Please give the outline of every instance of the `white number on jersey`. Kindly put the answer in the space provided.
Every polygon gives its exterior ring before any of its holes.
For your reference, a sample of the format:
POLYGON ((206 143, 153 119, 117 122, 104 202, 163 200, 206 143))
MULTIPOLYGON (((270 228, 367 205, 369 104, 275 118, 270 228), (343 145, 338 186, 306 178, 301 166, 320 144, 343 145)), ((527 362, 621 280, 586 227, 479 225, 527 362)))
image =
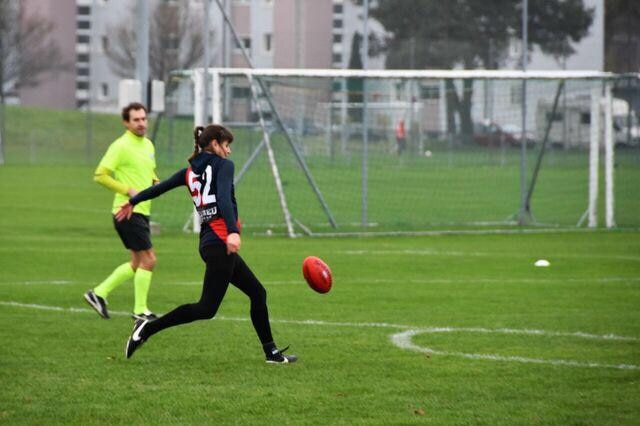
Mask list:
POLYGON ((216 194, 211 192, 211 186, 213 178, 213 171, 211 165, 208 165, 201 176, 196 174, 190 169, 187 178, 189 189, 194 203, 196 207, 200 207, 206 205, 216 202, 216 194))

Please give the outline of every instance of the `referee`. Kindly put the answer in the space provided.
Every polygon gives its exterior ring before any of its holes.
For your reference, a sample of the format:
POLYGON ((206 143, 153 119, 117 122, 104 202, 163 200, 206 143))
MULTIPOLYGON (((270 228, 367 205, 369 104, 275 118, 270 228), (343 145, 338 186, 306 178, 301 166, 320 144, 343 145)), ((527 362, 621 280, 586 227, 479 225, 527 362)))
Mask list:
MULTIPOLYGON (((147 109, 140 103, 132 103, 123 108, 122 113, 123 124, 126 129, 125 133, 110 145, 95 171, 94 180, 115 193, 112 210, 113 215, 117 212, 120 206, 125 203, 140 190, 158 182, 158 178, 156 174, 155 149, 151 141, 145 137, 147 126, 147 109)), ((132 315, 134 319, 153 319, 157 317, 148 309, 147 300, 152 277, 152 272, 156 264, 156 256, 151 243, 149 219, 151 202, 146 200, 136 206, 131 217, 127 220, 120 222, 112 218, 115 228, 126 249, 130 251, 130 261, 119 265, 100 285, 84 293, 84 298, 102 318, 108 319, 107 298, 113 290, 127 280, 133 278, 135 293, 135 301, 132 315)))

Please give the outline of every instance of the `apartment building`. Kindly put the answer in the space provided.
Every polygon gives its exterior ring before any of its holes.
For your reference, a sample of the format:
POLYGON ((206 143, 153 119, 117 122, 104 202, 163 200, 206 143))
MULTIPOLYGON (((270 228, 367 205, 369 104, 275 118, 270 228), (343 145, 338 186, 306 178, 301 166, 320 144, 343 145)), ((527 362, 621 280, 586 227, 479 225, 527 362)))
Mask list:
MULTIPOLYGON (((89 105, 95 110, 113 111, 117 109, 118 86, 122 76, 115 73, 107 55, 117 42, 117 26, 125 21, 135 25, 137 1, 129 0, 22 0, 21 7, 25 15, 39 14, 53 22, 55 29, 50 35, 61 48, 64 61, 70 65, 68 71, 43 75, 38 87, 23 87, 19 93, 22 105, 37 105, 58 108, 83 108, 89 105)), ((255 67, 300 68, 342 68, 347 66, 351 41, 354 31, 362 31, 361 7, 348 0, 221 0, 221 4, 232 21, 235 30, 255 67)), ((209 22, 210 60, 211 66, 230 67, 245 67, 249 66, 236 44, 216 2, 211 1, 209 22)), ((189 0, 189 11, 204 25, 204 0, 189 0)), ((176 0, 149 0, 150 15, 160 2, 176 0)))
MULTIPOLYGON (((24 15, 39 14, 54 22, 55 29, 50 36, 59 44, 64 61, 71 65, 67 72, 44 74, 38 87, 22 87, 19 94, 21 104, 63 108, 80 108, 90 105, 92 109, 112 111, 117 109, 118 86, 122 76, 115 73, 106 53, 117 44, 117 25, 127 21, 135 25, 137 0, 20 0, 24 15)), ((347 68, 351 54, 351 44, 355 32, 363 33, 363 8, 350 0, 220 0, 254 66, 260 68, 347 68)), ((537 51, 532 54, 529 69, 604 69, 603 37, 604 0, 585 0, 585 5, 596 8, 596 19, 591 34, 576 46, 577 54, 561 64, 537 51)), ((235 42, 216 1, 210 0, 209 15, 210 65, 221 67, 245 67, 249 66, 235 42)), ((184 0, 195 18, 194 25, 204 24, 205 0, 184 0)), ((368 67, 374 69, 384 68, 384 57, 369 58, 368 67)), ((150 16, 158 4, 165 2, 176 4, 178 0, 149 0, 150 16)), ((385 31, 376 21, 369 20, 369 30, 382 35, 385 31)))

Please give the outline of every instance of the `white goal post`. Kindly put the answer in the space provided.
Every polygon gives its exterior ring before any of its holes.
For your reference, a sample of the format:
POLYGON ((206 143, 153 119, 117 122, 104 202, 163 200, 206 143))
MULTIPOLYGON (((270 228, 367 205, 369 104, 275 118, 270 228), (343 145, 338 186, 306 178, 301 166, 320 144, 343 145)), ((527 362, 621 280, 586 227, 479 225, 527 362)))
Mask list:
MULTIPOLYGON (((612 105, 612 81, 621 76, 612 73, 592 71, 525 71, 469 70, 375 70, 211 68, 206 71, 211 83, 209 96, 205 96, 204 69, 177 72, 192 79, 194 90, 194 125, 205 125, 208 120, 204 115, 206 98, 211 100, 211 121, 218 123, 237 120, 229 119, 229 102, 238 102, 227 85, 233 80, 236 88, 243 84, 251 90, 253 98, 246 101, 245 116, 259 115, 252 120, 257 127, 262 118, 263 132, 278 128, 293 135, 294 145, 304 154, 318 149, 305 141, 307 134, 317 130, 327 147, 332 141, 332 128, 343 132, 345 114, 367 107, 371 114, 377 114, 392 127, 398 117, 410 110, 417 118, 409 130, 419 134, 411 155, 430 155, 430 143, 425 135, 435 135, 451 148, 459 145, 451 131, 451 125, 458 129, 463 125, 459 116, 449 119, 452 99, 447 91, 456 90, 463 97, 467 88, 465 81, 484 82, 475 92, 471 109, 471 120, 474 126, 473 141, 481 146, 484 142, 474 128, 484 122, 499 127, 519 127, 506 136, 507 142, 527 144, 528 133, 537 133, 536 140, 541 142, 545 124, 542 119, 555 120, 556 111, 551 111, 549 96, 544 99, 529 87, 524 94, 518 92, 519 82, 535 81, 554 89, 556 81, 571 81, 575 87, 562 94, 566 116, 563 130, 553 123, 547 131, 548 144, 562 145, 559 134, 563 133, 565 149, 570 148, 571 139, 566 135, 583 135, 581 144, 588 153, 588 189, 583 207, 586 211, 577 222, 580 226, 585 219, 588 227, 598 227, 599 152, 603 149, 605 227, 615 227, 614 194, 614 133, 612 105), (349 83, 358 79, 377 82, 379 87, 388 82, 389 92, 379 91, 384 99, 376 99, 375 84, 366 84, 370 93, 348 88, 349 83), (507 110, 518 106, 517 102, 527 102, 531 116, 521 122, 516 121, 519 115, 507 110), (572 105, 582 123, 566 123, 572 110, 566 104, 572 105), (261 85, 264 80, 269 90, 253 90, 256 81, 261 85), (372 98, 363 103, 362 95, 372 98), (294 112, 299 114, 299 119, 292 118, 294 112), (282 122, 276 124, 274 116, 282 122), (428 93, 432 86, 434 95, 428 93)), ((288 235, 292 236, 292 223, 298 222, 304 229, 295 212, 283 211, 282 217, 287 218, 288 235)), ((277 183, 282 208, 286 210, 286 184, 277 183)), ((355 133, 362 137, 376 129, 371 127, 355 133)), ((380 132, 389 140, 393 134, 389 127, 380 132)), ((330 201, 324 209, 330 219, 332 206, 330 201)), ((193 219, 193 231, 199 228, 197 221, 193 219)), ((500 147, 504 143, 506 131, 501 136, 500 147)), ((272 161, 275 177, 278 166, 272 161)), ((358 119, 352 116, 349 121, 356 124, 358 119)), ((343 138, 351 138, 353 134, 342 134, 343 138)))

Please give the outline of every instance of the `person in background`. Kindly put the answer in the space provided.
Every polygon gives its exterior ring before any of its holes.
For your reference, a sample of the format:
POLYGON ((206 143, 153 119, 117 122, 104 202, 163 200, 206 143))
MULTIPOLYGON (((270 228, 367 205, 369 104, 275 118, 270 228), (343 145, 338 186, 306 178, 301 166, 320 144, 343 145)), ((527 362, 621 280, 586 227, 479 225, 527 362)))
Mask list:
POLYGON ((397 144, 397 152, 400 156, 406 148, 406 135, 405 124, 404 119, 400 119, 397 124, 395 131, 397 144))

